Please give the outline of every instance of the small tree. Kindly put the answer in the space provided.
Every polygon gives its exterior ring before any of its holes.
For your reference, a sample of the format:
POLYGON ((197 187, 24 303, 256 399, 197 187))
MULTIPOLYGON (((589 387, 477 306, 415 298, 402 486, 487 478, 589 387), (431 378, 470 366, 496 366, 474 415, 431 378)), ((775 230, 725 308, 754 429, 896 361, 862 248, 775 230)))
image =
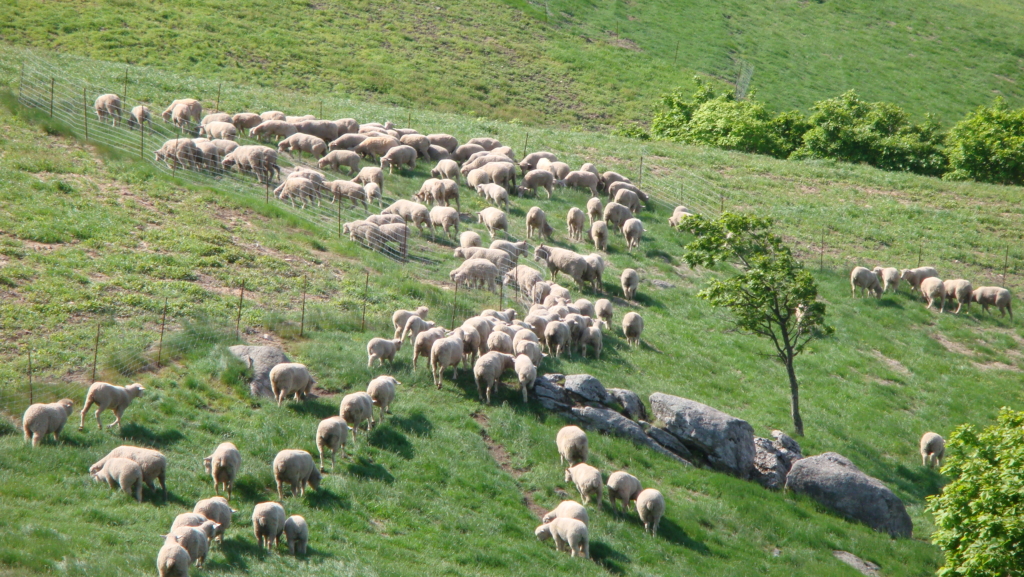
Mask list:
POLYGON ((684 260, 691 266, 711 267, 721 262, 728 262, 737 266, 740 273, 715 281, 697 295, 715 306, 728 308, 735 316, 737 325, 743 330, 770 340, 775 349, 775 356, 785 365, 790 383, 792 420, 796 434, 803 436, 803 425, 799 407, 799 387, 793 362, 811 339, 831 334, 834 330, 824 322, 825 304, 817 301, 817 288, 814 279, 793 256, 780 237, 771 232, 771 219, 726 213, 714 221, 698 215, 685 219, 685 228, 697 238, 685 248, 684 260))
POLYGON ((945 564, 938 572, 939 577, 997 577, 1024 574, 1024 493, 1021 489, 1024 484, 1024 414, 1003 407, 995 425, 986 428, 980 433, 971 425, 962 426, 953 433, 946 446, 947 459, 942 472, 952 479, 944 488, 941 494, 930 498, 929 510, 935 515, 936 530, 932 541, 945 552, 945 564))

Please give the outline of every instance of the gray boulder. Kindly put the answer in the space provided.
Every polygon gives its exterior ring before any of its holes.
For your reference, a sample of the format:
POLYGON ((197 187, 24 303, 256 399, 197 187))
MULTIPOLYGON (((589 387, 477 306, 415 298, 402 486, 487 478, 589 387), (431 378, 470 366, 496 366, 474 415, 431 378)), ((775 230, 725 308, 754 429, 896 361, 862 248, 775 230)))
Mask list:
POLYGON ((635 422, 610 409, 598 408, 588 406, 572 407, 571 412, 574 417, 588 427, 630 439, 639 444, 646 446, 651 444, 642 428, 635 422))
POLYGON ((249 365, 253 372, 253 377, 249 384, 250 388, 250 394, 255 397, 274 397, 270 384, 269 375, 272 368, 278 364, 291 362, 281 349, 270 346, 257 346, 238 345, 227 348, 236 358, 249 365))
POLYGON ((565 376, 563 385, 565 389, 580 399, 584 402, 590 402, 605 405, 609 405, 613 400, 599 380, 592 376, 587 374, 574 374, 565 376))
POLYGON ((703 456, 711 468, 745 479, 749 478, 754 467, 755 451, 753 428, 747 422, 695 401, 661 393, 655 393, 650 396, 651 412, 665 424, 665 429, 690 450, 703 456))
POLYGON ((534 394, 543 407, 548 410, 557 412, 568 411, 574 404, 567 391, 562 387, 552 382, 551 375, 543 375, 536 378, 534 385, 534 394))
POLYGON ((691 459, 693 454, 673 435, 664 429, 652 426, 647 429, 648 436, 656 443, 686 459, 691 459))
POLYGON ((782 489, 785 484, 786 477, 795 462, 803 457, 798 443, 783 432, 775 430, 771 432, 775 440, 770 440, 765 438, 755 437, 755 453, 754 468, 750 477, 766 488, 774 490, 782 489))
POLYGON ((785 487, 795 492, 808 495, 816 501, 850 518, 864 523, 877 531, 889 533, 892 537, 911 537, 913 528, 912 521, 900 499, 880 481, 863 473, 851 462, 840 454, 829 452, 817 456, 801 459, 794 464, 787 477, 785 487))
POLYGON ((646 408, 637 394, 629 390, 614 388, 609 388, 606 393, 621 406, 626 416, 634 420, 647 420, 647 415, 646 408))

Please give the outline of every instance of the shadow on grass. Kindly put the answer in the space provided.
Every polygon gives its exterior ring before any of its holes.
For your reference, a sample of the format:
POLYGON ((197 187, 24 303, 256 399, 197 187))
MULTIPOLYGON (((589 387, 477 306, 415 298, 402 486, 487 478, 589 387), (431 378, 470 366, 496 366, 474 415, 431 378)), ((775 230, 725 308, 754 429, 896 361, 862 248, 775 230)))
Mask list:
POLYGON ((185 437, 180 431, 172 429, 164 429, 158 432, 153 431, 147 427, 132 423, 123 426, 118 434, 122 439, 127 440, 144 443, 146 445, 156 447, 165 447, 176 443, 185 437))
POLYGON ((357 457, 355 461, 347 466, 347 470, 349 474, 369 480, 378 480, 389 484, 394 482, 394 477, 381 465, 373 462, 364 457, 357 457))
POLYGON ((368 436, 368 441, 370 445, 395 454, 407 460, 412 459, 415 452, 413 447, 406 436, 401 432, 391 427, 388 422, 373 429, 368 436))
POLYGON ((261 502, 267 500, 266 495, 267 487, 256 478, 251 476, 243 476, 235 480, 233 492, 233 502, 236 498, 242 501, 253 502, 261 502))
POLYGON ((257 542, 239 538, 233 539, 225 539, 219 548, 226 559, 228 563, 208 563, 208 570, 218 568, 223 565, 224 566, 243 570, 247 572, 248 568, 247 558, 264 558, 267 554, 266 550, 259 547, 257 542))
MULTIPOLYGON (((670 542, 687 548, 701 555, 712 555, 711 551, 703 542, 697 541, 688 536, 685 531, 671 520, 663 517, 660 522, 657 533, 657 538, 662 538, 670 542)), ((644 526, 638 517, 632 517, 633 521, 638 525, 642 532, 644 526)))
POLYGON ((307 489, 303 497, 306 503, 310 506, 316 509, 326 509, 324 508, 351 510, 351 503, 345 496, 339 495, 327 489, 321 485, 320 489, 314 490, 307 489))
POLYGON ((306 415, 315 417, 320 420, 338 415, 338 407, 317 401, 307 401, 298 403, 293 402, 287 403, 287 408, 291 411, 299 415, 306 415))
POLYGON ((622 564, 628 564, 630 561, 629 557, 622 553, 615 550, 608 545, 601 541, 590 540, 590 555, 592 560, 603 567, 611 573, 618 575, 624 574, 625 570, 622 564))
POLYGON ((407 433, 422 437, 427 437, 431 436, 433 429, 433 425, 427 418, 422 411, 414 410, 406 416, 390 416, 387 423, 407 433))

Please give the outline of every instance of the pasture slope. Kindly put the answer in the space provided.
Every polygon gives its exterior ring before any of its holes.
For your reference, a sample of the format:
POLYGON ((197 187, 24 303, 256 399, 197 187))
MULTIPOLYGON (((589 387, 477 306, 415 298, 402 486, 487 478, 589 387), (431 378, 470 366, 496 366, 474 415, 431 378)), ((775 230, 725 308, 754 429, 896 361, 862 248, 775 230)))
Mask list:
MULTIPOLYGON (((962 422, 989 423, 1001 405, 1020 406, 1023 338, 1017 324, 979 314, 938 315, 904 292, 878 300, 849 298, 849 264, 913 266, 919 251, 944 274, 997 285, 1005 246, 1020 239, 1021 189, 941 181, 829 163, 787 162, 667 144, 640 146, 617 138, 547 129, 531 131, 531 149, 551 149, 575 166, 585 160, 629 174, 636 153, 646 154, 656 183, 692 192, 698 183, 727 197, 727 207, 771 215, 811 264, 822 228, 828 225, 825 268, 816 272, 836 335, 815 345, 798 363, 807 436, 800 440, 807 455, 836 450, 890 486, 907 504, 915 523, 915 538, 895 541, 840 518, 801 498, 707 471, 688 469, 615 438, 591 434, 592 462, 605 472, 626 468, 665 493, 669 508, 658 539, 645 538, 636 520, 603 508, 592 515, 592 564, 568 558, 534 539, 535 510, 554 507, 570 488, 563 483, 552 438, 563 423, 504 388, 497 404, 481 406, 467 374, 435 391, 424 366, 412 370, 407 347, 391 371, 403 384, 388 421, 358 443, 317 491, 285 500, 286 509, 310 521, 312 554, 306 560, 259 552, 246 522, 254 504, 274 497, 269 462, 283 447, 312 450, 316 421, 335 412, 341 394, 361 389, 380 369, 365 369, 365 341, 388 333, 389 311, 428 301, 445 321, 446 291, 403 274, 402 268, 309 226, 279 206, 223 193, 216 187, 187 187, 160 175, 148 164, 76 142, 38 113, 23 112, 11 103, 17 80, 16 50, 0 56, 0 79, 9 90, 0 117, 0 275, 4 395, 16 397, 24 380, 24 349, 33 348, 43 374, 81 378, 97 316, 112 315, 150 331, 165 297, 181 317, 228 312, 236 300, 230 289, 244 279, 256 306, 245 310, 245 325, 282 343, 292 357, 311 366, 323 390, 317 399, 281 407, 246 398, 239 383, 242 370, 217 346, 193 349, 161 372, 132 375, 150 390, 130 408, 121 432, 68 427, 63 445, 30 450, 12 425, 0 439, 0 565, 11 574, 121 575, 151 572, 160 540, 175 515, 212 492, 200 460, 225 438, 240 446, 244 465, 233 505, 239 512, 223 548, 215 548, 202 575, 316 574, 447 575, 605 575, 855 575, 831 553, 843 549, 881 565, 886 575, 931 575, 939 561, 923 499, 941 487, 941 476, 921 468, 915 442, 926 429, 947 433, 962 422), (136 504, 89 481, 87 465, 125 441, 155 446, 169 455, 171 498, 136 504), (302 276, 308 276, 317 322, 303 340, 275 331, 275 310, 295 308, 302 276), (367 267, 376 272, 366 331, 352 324, 367 267)), ((630 350, 615 330, 607 332, 603 360, 546 359, 544 372, 589 372, 607 385, 633 389, 644 399, 655 390, 693 398, 750 421, 759 435, 790 427, 784 370, 764 359, 765 344, 732 331, 728 318, 694 297, 712 272, 685 268, 678 257, 687 239, 666 226, 669 210, 659 206, 641 215, 649 231, 639 251, 625 253, 622 238, 613 238, 603 293, 615 296, 619 270, 638 267, 643 279, 636 303, 616 299, 617 316, 636 309, 648 320, 641 349, 630 350)), ((497 122, 417 111, 412 124, 424 132, 448 129, 461 139, 488 134, 521 143, 526 129, 497 122)), ((316 98, 228 83, 221 107, 312 111, 316 98)), ((522 216, 532 203, 546 209, 559 245, 567 246, 563 216, 569 206, 585 204, 585 193, 561 190, 553 200, 515 200, 513 233, 523 234, 522 216)), ((164 71, 138 70, 161 81, 133 87, 158 103, 199 91, 208 102, 210 84, 164 71)), ((330 100, 325 116, 401 120, 404 110, 330 100)), ((116 86, 120 66, 75 59, 77 73, 100 85, 116 86)), ((408 196, 428 174, 426 165, 387 180, 391 195, 408 196)), ((469 290, 459 296, 476 309, 495 306, 494 295, 469 290)), ((479 211, 483 202, 465 193, 463 212, 479 211)))

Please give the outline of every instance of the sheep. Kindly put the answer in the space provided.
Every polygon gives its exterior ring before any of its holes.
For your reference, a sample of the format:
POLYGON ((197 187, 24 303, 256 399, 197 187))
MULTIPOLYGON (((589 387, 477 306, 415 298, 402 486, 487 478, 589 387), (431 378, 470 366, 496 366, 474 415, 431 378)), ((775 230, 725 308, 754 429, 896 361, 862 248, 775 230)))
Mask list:
POLYGON ((568 164, 556 161, 554 162, 550 162, 545 166, 538 164, 537 168, 540 169, 542 168, 553 174, 555 179, 564 179, 571 170, 568 164))
POLYGON ((115 415, 115 420, 108 428, 116 425, 120 428, 122 415, 134 399, 141 396, 145 389, 140 383, 134 383, 126 387, 117 386, 103 382, 95 382, 89 388, 86 397, 84 406, 80 413, 81 417, 79 431, 84 430, 84 421, 86 412, 95 404, 96 408, 95 415, 100 431, 103 427, 100 415, 106 409, 111 409, 115 415))
POLYGON ((439 391, 442 385, 442 378, 443 370, 449 366, 453 368, 453 381, 457 378, 458 365, 463 359, 463 352, 465 349, 465 344, 463 340, 460 336, 451 336, 436 340, 431 346, 430 357, 430 366, 435 385, 439 391))
POLYGON ((417 316, 426 321, 429 313, 429 308, 425 306, 421 306, 412 311, 403 309, 396 310, 392 316, 392 321, 395 331, 394 338, 399 338, 404 330, 410 316, 417 316))
POLYGON ((494 330, 488 337, 486 342, 488 351, 491 351, 503 353, 511 355, 514 351, 512 339, 508 334, 499 330, 494 330))
POLYGON ((133 460, 142 468, 143 481, 155 492, 154 480, 159 480, 162 488, 165 501, 167 496, 166 477, 167 460, 163 454, 155 450, 138 447, 122 445, 110 451, 104 458, 90 466, 89 473, 93 474, 101 469, 107 460, 115 458, 125 458, 133 460))
MULTIPOLYGON (((511 192, 515 187, 515 181, 514 164, 507 162, 491 162, 482 165, 479 169, 484 171, 487 175, 491 183, 504 187, 511 192)), ((468 172, 472 172, 472 170, 463 173, 468 179, 468 172)))
POLYGON ((161 115, 165 122, 170 122, 172 119, 173 111, 180 106, 181 115, 184 120, 197 123, 202 116, 202 107, 198 100, 189 98, 175 100, 169 105, 161 115))
POLYGON ((327 449, 331 450, 332 472, 335 470, 336 462, 336 455, 339 448, 341 449, 343 457, 347 457, 346 449, 349 427, 340 416, 333 416, 322 420, 318 425, 315 438, 320 458, 320 472, 326 472, 324 465, 324 454, 327 449))
POLYGON ((186 166, 194 170, 198 169, 199 164, 203 161, 202 151, 191 140, 182 138, 167 141, 153 154, 156 161, 163 161, 172 169, 179 166, 184 167, 186 166))
POLYGON ((204 515, 204 514, 192 512, 190 513, 182 513, 176 516, 171 526, 170 532, 172 532, 179 527, 199 527, 211 520, 204 515))
POLYGON ((503 204, 506 210, 508 209, 508 193, 504 187, 491 183, 486 184, 479 184, 475 189, 481 197, 485 198, 489 202, 497 206, 503 204))
POLYGON ((620 277, 620 282, 624 297, 627 300, 632 300, 634 299, 639 282, 639 276, 636 270, 631 268, 628 268, 623 270, 620 277))
POLYGON ((614 509, 616 497, 620 500, 624 514, 628 512, 630 501, 636 501, 642 490, 641 482, 634 476, 623 471, 617 471, 610 475, 606 485, 608 489, 609 499, 612 508, 614 509))
POLYGON ((864 295, 865 290, 875 294, 876 298, 881 298, 883 290, 877 274, 866 268, 858 266, 853 269, 850 276, 851 292, 851 297, 857 297, 857 288, 861 288, 861 296, 864 295))
POLYGON ((491 398, 496 389, 496 384, 504 370, 515 368, 515 357, 509 354, 492 351, 480 356, 474 365, 474 379, 477 386, 479 398, 482 403, 486 399, 487 404, 491 404, 491 398))
POLYGON ((585 215, 578 207, 571 207, 567 213, 566 219, 568 232, 571 240, 580 241, 582 240, 583 230, 585 215))
POLYGON ((220 487, 222 483, 230 501, 235 479, 241 467, 241 455, 235 445, 229 442, 224 442, 219 445, 211 455, 203 459, 205 471, 213 480, 216 494, 220 495, 220 487))
POLYGON ((588 344, 593 350, 595 359, 599 360, 603 347, 603 336, 599 327, 582 327, 581 334, 579 341, 579 345, 581 354, 585 359, 588 344))
POLYGON ((243 112, 241 113, 237 113, 231 116, 229 121, 240 131, 253 128, 263 122, 263 119, 258 115, 254 113, 243 112))
POLYGON ((605 251, 607 250, 608 231, 607 224, 602 220, 597 220, 592 223, 590 231, 590 237, 594 244, 595 249, 605 251))
POLYGON ((528 248, 526 241, 514 242, 498 239, 500 240, 493 240, 490 245, 490 249, 496 249, 505 251, 514 259, 518 259, 518 256, 527 254, 528 248))
POLYGON ((443 200, 443 191, 439 192, 434 191, 440 187, 440 179, 435 178, 431 178, 424 181, 417 192, 412 197, 414 200, 428 203, 433 203, 436 199, 443 200))
POLYGON ((534 334, 539 338, 538 343, 542 342, 544 331, 548 322, 547 317, 542 315, 547 315, 546 310, 542 311, 539 311, 539 314, 528 314, 524 321, 530 325, 534 334))
POLYGON ((311 135, 303 133, 296 133, 286 138, 278 143, 278 152, 285 152, 293 151, 299 153, 306 152, 318 158, 322 157, 326 154, 327 148, 326 142, 321 138, 311 135))
POLYGON ((299 363, 281 363, 274 366, 269 373, 271 387, 280 407, 284 398, 290 395, 294 395, 294 400, 297 402, 311 392, 313 386, 316 382, 310 374, 306 366, 299 363))
POLYGON ((323 182, 323 188, 329 192, 329 201, 332 203, 337 202, 341 203, 344 199, 348 199, 354 208, 360 202, 365 209, 368 209, 368 203, 370 196, 367 192, 367 187, 377 185, 368 185, 365 187, 351 181, 341 180, 323 182))
POLYGON ((598 170, 594 164, 589 162, 583 164, 579 170, 582 171, 590 172, 596 176, 599 176, 600 174, 598 170))
POLYGON ((165 543, 160 549, 158 554, 157 565, 159 577, 188 577, 188 570, 191 563, 191 559, 187 551, 182 547, 175 543, 165 543))
POLYGON ((365 185, 371 183, 375 183, 383 190, 384 186, 383 179, 383 171, 377 167, 369 166, 361 169, 357 175, 351 180, 353 182, 365 185))
POLYGON ((968 312, 970 311, 970 305, 973 292, 973 287, 970 281, 962 279, 957 279, 953 280, 947 280, 943 281, 946 300, 959 303, 954 314, 958 314, 964 304, 967 304, 968 312))
POLYGON ((561 502, 558 506, 547 513, 542 518, 542 522, 546 524, 557 518, 567 518, 577 520, 587 525, 589 524, 589 516, 585 508, 577 502, 569 500, 561 502))
MULTIPOLYGON (((183 104, 179 104, 174 106, 169 116, 170 122, 177 128, 182 131, 184 131, 189 128, 189 125, 195 122, 190 116, 190 108, 183 104)), ((169 120, 168 119, 165 115, 165 120, 169 120)))
POLYGON ((459 144, 458 140, 452 135, 441 133, 436 134, 428 134, 426 137, 431 144, 439 146, 452 153, 458 148, 459 144))
POLYGON ((269 136, 274 136, 278 140, 291 137, 298 132, 295 125, 282 120, 265 120, 256 126, 249 129, 249 137, 261 140, 267 140, 269 136))
POLYGON ((598 507, 601 506, 603 491, 602 477, 600 471, 584 462, 580 463, 565 469, 565 482, 573 482, 580 494, 584 505, 588 504, 592 497, 596 497, 598 507))
POLYGON ((486 171, 480 168, 469 171, 465 178, 466 182, 469 187, 478 192, 478 194, 482 194, 479 187, 486 184, 491 184, 490 174, 486 171))
POLYGON ((238 136, 237 128, 229 121, 214 121, 207 124, 200 126, 198 133, 201 136, 208 136, 212 138, 231 140, 236 140, 238 136))
POLYGON ((551 537, 554 541, 557 551, 569 550, 571 557, 579 556, 585 559, 590 559, 588 524, 572 518, 557 517, 548 522, 541 525, 535 529, 535 534, 539 540, 544 541, 551 537))
MULTIPOLYGON (((573 306, 579 310, 581 315, 589 317, 596 317, 594 305, 589 299, 581 298, 575 301, 572 306, 573 306)), ((595 254, 594 256, 600 256, 595 254)))
POLYGON ((451 160, 451 155, 445 148, 435 145, 430 145, 427 149, 427 158, 432 161, 451 160))
POLYGON ((538 151, 526 155, 519 164, 520 169, 524 175, 528 172, 537 168, 540 160, 544 159, 550 162, 554 162, 557 161, 557 157, 553 153, 545 151, 538 151))
POLYGON ((592 321, 588 318, 582 316, 577 313, 570 313, 568 308, 564 307, 565 312, 561 320, 569 327, 571 337, 570 352, 575 348, 579 348, 580 340, 583 334, 584 329, 591 325, 592 321))
MULTIPOLYGON (((539 342, 527 340, 520 340, 513 343, 514 352, 517 357, 517 362, 519 356, 524 356, 528 358, 535 367, 539 367, 544 355, 541 350, 539 342)), ((531 331, 524 331, 533 334, 535 334, 531 331)), ((517 367, 517 373, 519 372, 517 367)), ((531 387, 532 389, 532 380, 531 387)))
POLYGON ((517 188, 517 192, 518 196, 522 197, 525 191, 530 191, 533 195, 537 195, 537 188, 542 187, 547 191, 547 199, 551 199, 552 188, 555 178, 553 174, 546 170, 532 170, 523 176, 522 185, 517 188))
POLYGON ((450 279, 457 284, 468 285, 475 285, 479 287, 485 287, 491 292, 495 292, 495 280, 499 273, 497 267, 491 262, 485 259, 477 258, 471 258, 466 260, 456 269, 450 271, 450 279))
POLYGON ((298 515, 292 515, 286 520, 283 527, 287 545, 290 554, 306 555, 309 533, 309 529, 307 523, 303 517, 298 515))
POLYGON ((220 167, 221 159, 221 153, 217 146, 209 140, 205 139, 193 139, 193 142, 201 153, 201 161, 203 166, 212 171, 220 167))
POLYGON ((384 375, 371 380, 367 388, 367 394, 369 394, 373 405, 379 408, 380 416, 379 422, 383 422, 385 413, 391 414, 390 405, 394 402, 397 386, 402 384, 392 376, 384 375))
POLYGON ((495 237, 495 231, 500 230, 504 230, 507 236, 508 228, 507 218, 504 212, 494 207, 488 207, 477 213, 478 222, 485 225, 490 235, 491 240, 495 237))
POLYGON ((260 182, 270 182, 274 175, 280 175, 280 168, 277 162, 277 151, 268 147, 256 145, 240 146, 224 157, 221 164, 226 169, 237 165, 239 170, 253 172, 260 182))
POLYGON ((468 141, 468 144, 474 144, 479 146, 488 151, 501 147, 503 145, 497 140, 492 138, 484 137, 477 137, 479 138, 474 138, 468 141))
POLYGON ((383 156, 392 148, 402 146, 397 138, 389 136, 374 136, 365 139, 354 147, 354 151, 367 160, 372 163, 376 163, 378 157, 383 156))
POLYGON ((979 303, 982 307, 983 311, 989 312, 989 306, 996 306, 1003 317, 1008 312, 1010 320, 1013 321, 1012 312, 1012 299, 1010 291, 1004 288, 998 287, 986 287, 978 287, 972 291, 971 301, 979 303))
POLYGON ((471 231, 466 231, 461 233, 459 239, 461 248, 465 248, 482 247, 482 241, 478 233, 471 231))
POLYGON ((131 497, 134 491, 134 496, 137 502, 141 503, 142 497, 143 474, 140 465, 128 458, 117 457, 107 459, 97 471, 90 471, 93 481, 106 482, 112 490, 119 488, 131 497))
POLYGON ((403 342, 407 340, 414 343, 419 333, 434 327, 435 323, 431 321, 425 321, 420 316, 413 315, 408 318, 405 326, 402 330, 401 335, 401 339, 403 342))
POLYGON ((919 267, 914 269, 905 269, 901 270, 900 278, 908 283, 912 292, 917 292, 920 288, 920 283, 927 278, 938 277, 938 273, 934 267, 919 267))
POLYGON ((930 309, 937 299, 940 303, 940 313, 944 311, 946 292, 945 287, 942 280, 935 277, 929 277, 921 281, 919 288, 921 295, 926 303, 926 308, 930 309))
POLYGON ((432 233, 434 232, 433 225, 430 219, 430 213, 428 208, 422 204, 403 199, 399 199, 386 208, 382 210, 381 214, 397 214, 402 216, 407 223, 411 222, 416 225, 422 233, 424 224, 432 233))
POLYGON ((900 280, 900 273, 899 269, 892 267, 882 268, 884 267, 875 267, 872 271, 883 283, 883 294, 888 291, 891 286, 894 293, 897 291, 900 280))
POLYGON ((433 189, 434 200, 440 205, 449 207, 451 199, 455 201, 457 210, 461 211, 460 197, 459 192, 459 187, 456 181, 449 179, 440 179, 437 185, 433 189))
POLYGON ((286 482, 291 484, 292 497, 304 495, 307 483, 315 490, 319 489, 321 476, 310 454, 303 450, 286 449, 277 453, 273 462, 273 471, 276 482, 279 499, 283 501, 283 484, 286 482))
POLYGON ((339 137, 346 134, 354 133, 358 133, 359 129, 359 124, 357 120, 353 118, 344 118, 333 121, 337 128, 339 137))
POLYGON ((533 388, 537 373, 537 368, 531 357, 525 354, 520 354, 514 357, 514 366, 522 393, 524 403, 528 402, 528 390, 533 388))
POLYGON ((231 524, 233 514, 237 512, 230 507, 226 499, 220 496, 216 496, 208 499, 204 499, 197 502, 193 509, 193 513, 200 515, 215 523, 214 531, 210 538, 216 538, 217 543, 222 543, 224 534, 231 524))
POLYGON ((371 214, 365 218, 366 221, 379 226, 390 224, 400 224, 404 225, 404 220, 400 215, 392 214, 388 214, 384 215, 380 214, 371 214))
POLYGON ((368 393, 364 392, 357 392, 346 395, 341 401, 339 411, 339 415, 345 422, 352 432, 354 441, 359 426, 362 422, 367 421, 366 431, 369 432, 374 423, 372 416, 372 410, 373 404, 372 399, 368 393))
POLYGON ((141 130, 143 130, 147 122, 151 125, 151 113, 148 107, 143 105, 139 105, 132 108, 128 116, 127 126, 130 131, 137 127, 141 130))
POLYGON ((366 135, 355 133, 356 134, 351 133, 347 134, 344 134, 333 140, 327 145, 330 151, 338 150, 354 152, 356 147, 361 143, 368 138, 366 135))
POLYGON ((611 302, 607 299, 600 299, 595 302, 594 306, 596 315, 601 321, 605 327, 609 327, 613 319, 613 307, 611 302))
POLYGON ((283 112, 277 111, 265 111, 258 116, 265 121, 268 120, 272 120, 287 121, 287 116, 283 112))
POLYGON ((926 432, 922 437, 919 444, 922 461, 922 466, 930 468, 940 468, 944 457, 944 441, 943 437, 933 432, 926 432))
POLYGON ((475 363, 481 350, 482 345, 479 332, 471 326, 463 325, 451 332, 450 336, 461 340, 463 344, 463 368, 468 369, 471 364, 475 363))
POLYGON ((570 250, 555 247, 551 247, 541 244, 534 249, 534 259, 539 262, 544 262, 552 275, 552 280, 556 280, 559 271, 570 277, 581 287, 583 286, 583 277, 588 269, 588 264, 584 257, 570 250))
POLYGON ((175 544, 185 549, 188 554, 189 559, 193 561, 197 567, 202 568, 209 550, 209 541, 218 524, 209 520, 198 527, 186 526, 178 527, 165 536, 165 544, 175 544))
POLYGON ((622 182, 631 183, 630 179, 616 172, 610 171, 606 171, 600 175, 599 189, 603 191, 607 191, 610 185, 615 182, 622 182))
POLYGON ((548 223, 544 211, 538 207, 535 206, 530 208, 526 216, 526 222, 528 238, 532 238, 535 231, 550 241, 553 233, 553 229, 548 223))
POLYGON ((561 353, 571 346, 571 327, 564 322, 556 321, 551 321, 546 324, 543 335, 545 345, 549 354, 554 354, 556 358, 560 357, 561 353))
POLYGON ((570 171, 563 179, 557 180, 553 183, 557 186, 575 188, 585 188, 590 190, 592 196, 596 197, 598 193, 599 176, 588 171, 570 171))
POLYGON ((443 206, 437 206, 430 209, 429 213, 432 225, 435 229, 439 227, 443 229, 446 235, 450 238, 452 237, 451 230, 454 229, 455 233, 458 233, 460 219, 458 211, 454 208, 443 206))
POLYGON ((616 202, 612 201, 605 206, 603 214, 603 219, 608 223, 621 231, 624 223, 633 217, 633 213, 626 207, 616 202))
MULTIPOLYGON (((637 197, 638 201, 645 203, 649 202, 649 195, 636 186, 631 183, 620 181, 611 183, 608 187, 608 193, 610 198, 614 198, 621 190, 627 190, 632 192, 637 197)), ((637 205, 639 211, 640 205, 637 205)))
POLYGON ((641 220, 634 218, 630 218, 623 223, 622 227, 622 231, 627 243, 628 251, 631 252, 633 248, 637 248, 638 247, 643 234, 645 231, 641 220))
POLYGON ((693 215, 687 207, 680 205, 675 207, 672 215, 669 219, 669 225, 673 228, 678 228, 681 226, 684 219, 693 215))
POLYGON ((45 404, 39 403, 30 405, 23 415, 22 425, 25 441, 31 440, 32 446, 36 447, 46 436, 52 434, 55 442, 59 441, 59 436, 73 410, 73 401, 66 398, 54 403, 45 404))
POLYGON ((343 232, 348 235, 353 242, 358 242, 366 246, 371 249, 377 249, 380 245, 382 241, 382 234, 378 226, 363 220, 348 222, 343 225, 343 232))
POLYGON ((296 124, 306 121, 315 120, 315 115, 289 115, 285 117, 286 121, 296 124))
POLYGON ((317 120, 313 117, 294 123, 298 132, 313 136, 324 140, 325 144, 338 138, 340 133, 338 126, 334 121, 324 120, 317 120))
POLYGON ((319 193, 320 185, 305 177, 306 172, 301 174, 303 175, 288 178, 274 190, 275 197, 283 201, 288 200, 294 208, 296 198, 298 198, 304 210, 308 201, 311 207, 315 202, 318 207, 320 204, 320 197, 319 193))
POLYGON ((360 158, 356 153, 346 150, 333 150, 324 156, 318 161, 318 168, 323 169, 329 168, 336 171, 341 166, 345 166, 349 167, 349 176, 355 175, 359 168, 360 158))
POLYGON ((396 166, 400 167, 404 165, 409 167, 409 169, 415 169, 417 156, 416 149, 411 146, 400 144, 389 149, 380 159, 380 166, 382 170, 387 169, 389 174, 393 174, 393 168, 396 166))
POLYGON ((476 247, 466 248, 460 247, 454 250, 454 256, 465 259, 476 258, 481 258, 489 261, 501 270, 509 270, 514 264, 516 259, 506 251, 500 249, 476 247))
POLYGON ((368 365, 369 369, 374 361, 378 361, 379 366, 382 366, 385 360, 393 363, 396 353, 400 350, 402 343, 401 338, 388 339, 378 338, 373 338, 367 343, 368 365))
POLYGON ((640 519, 644 524, 645 533, 649 533, 653 536, 655 536, 662 517, 663 517, 665 509, 665 501, 663 496, 659 490, 647 488, 640 492, 636 499, 636 506, 640 519))
POLYGON ((431 176, 435 178, 445 178, 455 180, 457 181, 460 174, 458 163, 451 159, 439 160, 437 164, 431 171, 431 176))
POLYGON ((458 162, 464 162, 475 153, 484 151, 484 149, 479 145, 467 143, 457 147, 452 151, 450 151, 452 155, 452 159, 458 162))
POLYGON ((571 298, 569 290, 557 284, 552 282, 550 285, 550 291, 549 295, 558 299, 563 299, 567 302, 571 298))
POLYGON ((641 206, 639 198, 634 191, 626 189, 620 189, 613 198, 616 203, 625 206, 634 214, 638 213, 641 209, 641 206))
MULTIPOLYGON (((442 326, 441 327, 428 328, 419 332, 412 337, 413 345, 413 368, 415 369, 418 358, 422 356, 429 359, 430 349, 434 341, 445 336, 445 330, 442 326)), ((416 324, 411 317, 407 323, 412 323, 416 324)))
POLYGON ((532 295, 534 286, 539 282, 543 282, 543 276, 538 271, 531 267, 526 265, 518 265, 506 273, 504 279, 505 284, 515 283, 521 290, 527 294, 532 295))
POLYGON ((268 551, 279 545, 279 539, 284 530, 285 518, 285 510, 281 505, 275 502, 264 502, 256 505, 253 510, 252 519, 254 534, 258 541, 259 548, 263 549, 264 543, 268 551))
POLYGON ((623 334, 626 339, 628 344, 632 346, 640 346, 640 337, 643 331, 644 325, 643 317, 635 312, 629 312, 623 316, 622 324, 623 334))

